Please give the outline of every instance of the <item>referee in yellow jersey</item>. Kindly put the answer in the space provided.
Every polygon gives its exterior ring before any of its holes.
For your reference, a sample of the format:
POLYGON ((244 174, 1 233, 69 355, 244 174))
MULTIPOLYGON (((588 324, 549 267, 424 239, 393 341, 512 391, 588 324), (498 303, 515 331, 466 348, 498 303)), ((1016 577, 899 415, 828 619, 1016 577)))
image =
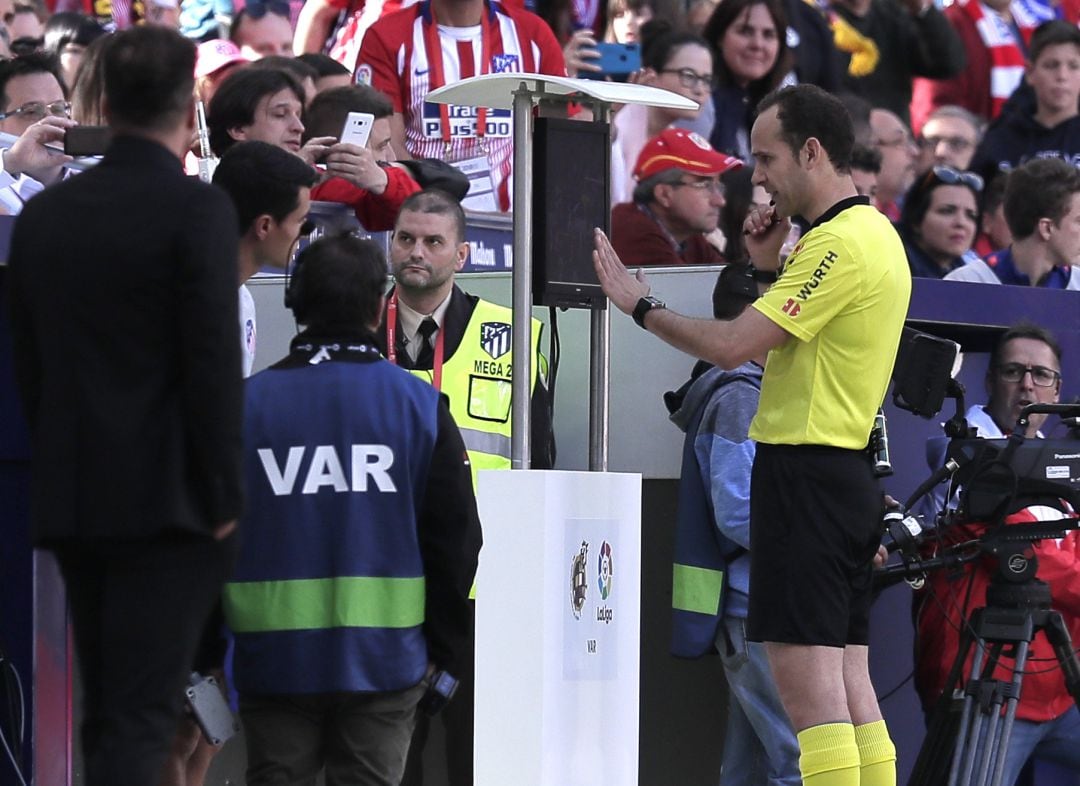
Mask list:
POLYGON ((839 100, 811 84, 777 90, 761 101, 750 138, 755 164, 753 180, 771 195, 773 206, 752 209, 744 226, 749 254, 760 281, 773 278, 792 215, 811 223, 773 285, 735 321, 684 318, 653 297, 644 275, 629 276, 604 235, 597 230, 594 262, 603 289, 615 306, 663 340, 689 354, 729 370, 768 351, 758 412, 749 431, 757 446, 751 485, 751 574, 748 637, 764 642, 777 688, 798 735, 803 782, 809 786, 895 786, 895 754, 869 678, 867 656, 872 560, 880 541, 883 498, 875 480, 867 446, 874 416, 885 395, 910 297, 911 282, 903 246, 890 222, 857 193, 848 169, 854 137, 850 118, 839 100))

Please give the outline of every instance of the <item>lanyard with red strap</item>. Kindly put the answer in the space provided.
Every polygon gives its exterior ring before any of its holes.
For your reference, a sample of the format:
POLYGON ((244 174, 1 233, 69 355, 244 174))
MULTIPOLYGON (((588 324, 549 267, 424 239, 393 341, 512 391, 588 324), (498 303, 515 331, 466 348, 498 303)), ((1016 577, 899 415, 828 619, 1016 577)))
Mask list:
MULTIPOLYGON (((397 294, 396 289, 391 295, 387 303, 386 335, 387 351, 387 358, 392 364, 397 365, 396 339, 397 325, 397 294)), ((441 385, 444 351, 444 338, 445 332, 440 325, 437 331, 433 355, 432 384, 435 389, 441 391, 441 385)))
MULTIPOLYGON (((434 90, 446 85, 442 48, 438 29, 438 25, 433 2, 429 6, 432 21, 424 30, 425 49, 430 71, 429 90, 434 90)), ((486 74, 490 68, 492 40, 492 26, 489 9, 485 4, 481 18, 481 50, 480 75, 486 74)), ((449 152, 452 138, 451 134, 449 114, 449 105, 444 103, 439 105, 441 134, 447 154, 449 152)), ((477 114, 475 134, 483 150, 486 126, 487 108, 480 107, 477 114)))

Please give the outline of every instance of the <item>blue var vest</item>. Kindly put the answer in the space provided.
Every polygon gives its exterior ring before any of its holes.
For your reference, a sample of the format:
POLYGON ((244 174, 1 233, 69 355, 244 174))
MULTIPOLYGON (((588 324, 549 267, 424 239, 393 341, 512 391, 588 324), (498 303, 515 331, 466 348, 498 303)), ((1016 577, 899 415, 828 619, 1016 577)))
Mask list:
POLYGON ((247 512, 241 523, 241 547, 237 568, 223 595, 226 617, 236 637, 235 671, 238 690, 253 693, 299 693, 400 690, 418 683, 428 663, 424 635, 425 584, 416 524, 437 433, 438 394, 433 388, 383 360, 356 362, 332 360, 312 365, 268 369, 249 379, 246 393, 244 438, 247 512))

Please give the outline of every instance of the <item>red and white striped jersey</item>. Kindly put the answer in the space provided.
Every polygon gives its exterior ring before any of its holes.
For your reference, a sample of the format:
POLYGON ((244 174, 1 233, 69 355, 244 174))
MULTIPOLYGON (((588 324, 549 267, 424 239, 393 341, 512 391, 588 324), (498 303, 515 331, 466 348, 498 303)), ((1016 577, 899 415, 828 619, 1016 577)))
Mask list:
POLYGON ((501 209, 509 210, 512 155, 512 111, 451 106, 445 118, 441 116, 439 105, 425 102, 426 94, 443 84, 486 73, 515 72, 566 76, 563 53, 548 25, 535 14, 494 3, 486 6, 483 24, 471 27, 448 27, 433 18, 430 0, 386 16, 370 27, 363 40, 355 70, 355 81, 372 85, 390 97, 396 111, 404 115, 407 151, 416 158, 435 158, 454 162, 486 154, 501 209), (434 24, 442 63, 432 68, 429 51, 435 49, 434 24), (479 117, 484 119, 481 132, 477 132, 479 117), (484 57, 485 39, 489 57, 484 57))

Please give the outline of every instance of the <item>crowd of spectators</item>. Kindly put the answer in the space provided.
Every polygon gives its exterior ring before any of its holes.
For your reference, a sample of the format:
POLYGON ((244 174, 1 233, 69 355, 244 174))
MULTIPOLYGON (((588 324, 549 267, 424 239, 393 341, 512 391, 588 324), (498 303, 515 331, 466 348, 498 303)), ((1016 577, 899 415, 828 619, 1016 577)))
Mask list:
MULTIPOLYGON (((200 43, 195 88, 208 113, 212 153, 219 156, 234 139, 256 138, 286 147, 324 170, 314 198, 350 204, 367 229, 390 227, 400 201, 424 185, 470 182, 464 207, 488 212, 511 210, 512 142, 508 110, 439 107, 424 100, 427 91, 458 79, 494 71, 524 71, 627 81, 666 89, 697 102, 698 110, 675 110, 633 105, 618 107, 612 122, 611 205, 633 205, 640 155, 648 142, 670 127, 693 132, 718 152, 752 164, 749 135, 761 97, 782 84, 813 83, 841 96, 856 122, 855 175, 860 188, 897 226, 909 251, 912 275, 938 277, 1007 247, 1010 240, 1002 206, 1007 173, 1034 159, 1059 158, 1075 165, 1080 158, 1080 9, 1069 3, 961 0, 943 5, 929 0, 739 0, 566 2, 562 0, 427 0, 421 3, 351 0, 157 0, 103 3, 68 0, 0 0, 0 53, 11 58, 0 70, 0 130, 58 148, 66 116, 86 125, 101 123, 99 74, 95 74, 95 41, 134 24, 169 24, 200 43), (372 87, 390 102, 378 105, 378 147, 362 153, 336 144, 337 130, 324 124, 318 136, 305 131, 310 104, 318 93, 355 84, 372 87), (932 228, 941 198, 965 188, 946 258, 932 228), (602 74, 599 45, 635 47, 641 66, 630 73, 602 74), (935 167, 979 175, 958 185, 940 183, 935 167), (250 93, 261 69, 271 72, 260 80, 281 82, 274 95, 250 93), (46 59, 52 75, 16 76, 46 59)), ((13 214, 25 198, 61 176, 66 160, 53 149, 25 162, 30 144, 26 142, 6 155, 0 209, 13 214)), ((721 229, 707 234, 717 254, 676 254, 702 263, 739 262, 739 240, 721 229)), ((1068 265, 1061 273, 1038 284, 1080 287, 1068 265)), ((194 140, 188 172, 198 172, 194 140)))
MULTIPOLYGON (((513 71, 612 79, 667 89, 699 104, 695 111, 629 105, 617 109, 611 126, 612 240, 627 265, 748 264, 741 228, 747 210, 770 199, 754 181, 750 134, 761 98, 784 84, 813 83, 841 96, 854 121, 857 142, 850 165, 857 189, 897 226, 914 277, 1080 290, 1080 3, 1042 0, 958 0, 943 7, 932 0, 608 0, 421 0, 11 0, 0 0, 0 133, 0 213, 18 215, 29 198, 78 171, 78 161, 60 151, 70 127, 106 125, 102 57, 114 32, 139 25, 171 26, 198 43, 194 95, 205 111, 205 125, 192 138, 186 171, 209 178, 215 161, 244 140, 265 143, 300 158, 312 174, 311 200, 344 203, 368 231, 391 230, 407 197, 433 185, 452 194, 474 211, 512 211, 512 124, 509 110, 440 106, 424 101, 428 91, 473 75, 513 71), (600 43, 637 48, 641 66, 630 74, 604 74, 598 65, 600 43), (338 141, 348 112, 371 113, 374 121, 366 146, 338 141)), ((588 120, 588 111, 572 106, 569 113, 588 120)), ((795 221, 788 249, 803 231, 795 221)))

